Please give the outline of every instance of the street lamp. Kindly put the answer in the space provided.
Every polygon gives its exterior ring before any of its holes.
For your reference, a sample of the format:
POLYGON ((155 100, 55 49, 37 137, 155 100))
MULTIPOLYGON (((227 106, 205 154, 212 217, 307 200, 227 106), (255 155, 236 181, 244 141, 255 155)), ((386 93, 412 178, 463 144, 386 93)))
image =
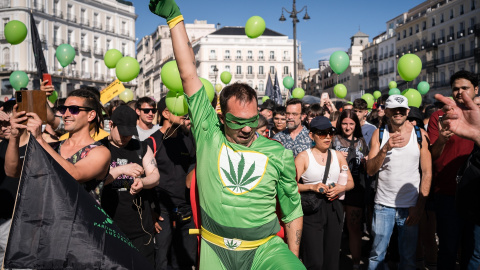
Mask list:
POLYGON ((218 70, 217 66, 215 65, 213 70, 215 78, 215 86, 217 81, 217 76, 218 70))
POLYGON ((282 7, 282 14, 279 20, 282 22, 286 21, 286 19, 283 13, 284 11, 288 14, 290 14, 289 18, 292 18, 293 25, 294 51, 294 86, 292 87, 296 88, 297 84, 297 64, 296 57, 297 53, 296 42, 296 24, 301 21, 297 18, 297 14, 301 13, 305 8, 305 14, 303 18, 305 20, 309 20, 310 18, 307 11, 307 6, 304 6, 301 10, 297 11, 296 6, 296 0, 293 0, 293 5, 292 10, 291 12, 286 9, 287 8, 282 7))

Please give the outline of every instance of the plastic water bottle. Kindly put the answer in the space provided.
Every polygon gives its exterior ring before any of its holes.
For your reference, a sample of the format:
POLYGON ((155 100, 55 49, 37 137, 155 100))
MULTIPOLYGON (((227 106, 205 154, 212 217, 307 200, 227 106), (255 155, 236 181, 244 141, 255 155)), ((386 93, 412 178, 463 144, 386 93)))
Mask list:
MULTIPOLYGON (((347 183, 348 175, 347 170, 348 172, 348 167, 347 165, 343 165, 341 169, 341 172, 338 179, 337 184, 345 186, 347 183)), ((345 192, 340 192, 338 196, 339 196, 339 200, 344 200, 345 196, 345 192)))

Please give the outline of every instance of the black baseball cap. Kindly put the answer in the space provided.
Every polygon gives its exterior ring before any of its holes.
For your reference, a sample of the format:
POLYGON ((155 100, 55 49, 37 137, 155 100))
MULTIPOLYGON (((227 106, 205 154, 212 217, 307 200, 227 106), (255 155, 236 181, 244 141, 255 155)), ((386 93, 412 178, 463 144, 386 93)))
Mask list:
POLYGON ((275 102, 273 100, 267 99, 266 101, 262 103, 259 107, 260 107, 260 110, 268 109, 273 111, 275 107, 275 102))
POLYGON ((120 136, 131 136, 133 135, 138 136, 137 126, 137 119, 138 115, 136 113, 133 109, 126 105, 122 105, 117 107, 112 114, 111 119, 113 123, 118 129, 120 136))
POLYGON ((334 128, 331 123, 329 119, 323 116, 318 116, 314 118, 313 118, 310 123, 310 129, 313 130, 325 130, 330 128, 334 128))
POLYGON ((162 112, 167 108, 166 103, 166 97, 162 97, 164 98, 161 98, 159 102, 157 104, 157 110, 160 115, 161 115, 162 112))

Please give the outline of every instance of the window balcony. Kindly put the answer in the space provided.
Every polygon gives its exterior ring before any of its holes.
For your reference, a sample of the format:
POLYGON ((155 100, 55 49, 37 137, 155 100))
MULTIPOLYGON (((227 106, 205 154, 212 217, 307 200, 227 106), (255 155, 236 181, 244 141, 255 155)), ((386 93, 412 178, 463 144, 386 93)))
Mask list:
POLYGON ((235 73, 234 77, 236 78, 234 79, 243 79, 244 78, 244 74, 242 73, 235 73))
POLYGON ((247 56, 246 61, 253 61, 253 57, 251 56, 247 56))
POLYGON ((246 76, 247 79, 254 79, 255 78, 255 74, 253 72, 251 73, 247 73, 246 76))
POLYGON ((80 25, 87 26, 89 26, 89 20, 88 22, 87 18, 82 17, 80 21, 80 25))
POLYGON ((263 72, 263 74, 258 73, 257 76, 258 79, 265 79, 266 77, 266 76, 263 72))
POLYGON ((53 11, 53 17, 59 18, 63 19, 63 13, 57 9, 54 8, 53 11))
POLYGON ((81 47, 81 51, 85 53, 90 53, 91 51, 91 50, 90 46, 86 45, 82 45, 81 47))
POLYGON ((258 59, 258 61, 263 61, 266 59, 262 56, 259 56, 258 59))
MULTIPOLYGON (((388 58, 388 53, 384 53, 383 58, 384 56, 384 59, 388 58)), ((393 53, 392 51, 392 55, 393 57, 393 53)))
POLYGON ((106 27, 105 31, 107 32, 114 33, 114 29, 113 26, 107 24, 106 27))
POLYGON ((71 22, 76 23, 76 16, 70 13, 68 13, 67 17, 67 21, 71 22))
POLYGON ((288 56, 284 56, 283 59, 283 61, 290 61, 290 57, 288 56))
POLYGON ((95 55, 99 55, 103 56, 104 54, 104 50, 100 48, 95 48, 94 53, 95 55))
POLYGON ((210 55, 209 58, 209 60, 217 60, 217 56, 215 55, 210 55))
POLYGON ((465 30, 461 30, 457 32, 457 39, 460 38, 464 37, 465 35, 465 30))
POLYGON ((450 42, 448 41, 453 41, 455 38, 453 33, 447 36, 447 41, 450 42))
POLYGON ((58 46, 64 43, 64 40, 59 38, 54 38, 54 46, 58 46))
POLYGON ((394 51, 393 50, 389 52, 389 57, 393 57, 394 55, 394 51))
POLYGON ((438 44, 440 44, 440 45, 445 43, 445 38, 443 37, 438 39, 438 44))
POLYGON ((94 21, 93 28, 94 26, 94 29, 102 30, 102 24, 98 21, 94 21))
POLYGON ((230 56, 224 56, 224 60, 227 61, 231 61, 231 60, 230 56))
POLYGON ((235 60, 238 61, 242 61, 243 60, 241 56, 236 56, 235 60))
POLYGON ((474 27, 472 26, 473 27, 469 27, 467 30, 467 34, 469 35, 474 33, 474 27))
POLYGON ((276 58, 274 57, 269 57, 269 59, 267 60, 272 61, 276 61, 276 58))

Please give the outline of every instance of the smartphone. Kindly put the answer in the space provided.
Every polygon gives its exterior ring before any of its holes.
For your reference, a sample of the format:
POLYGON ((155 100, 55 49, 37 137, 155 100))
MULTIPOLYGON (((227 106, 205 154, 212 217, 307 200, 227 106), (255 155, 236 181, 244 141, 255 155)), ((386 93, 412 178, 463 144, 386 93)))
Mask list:
POLYGON ((16 102, 18 105, 17 111, 21 111, 32 112, 36 113, 40 118, 45 125, 47 122, 47 111, 46 94, 44 91, 36 90, 21 90, 15 92, 16 96, 16 102))
POLYGON ((45 85, 52 85, 52 80, 51 75, 47 73, 43 73, 43 81, 49 80, 47 81, 49 82, 45 85))

